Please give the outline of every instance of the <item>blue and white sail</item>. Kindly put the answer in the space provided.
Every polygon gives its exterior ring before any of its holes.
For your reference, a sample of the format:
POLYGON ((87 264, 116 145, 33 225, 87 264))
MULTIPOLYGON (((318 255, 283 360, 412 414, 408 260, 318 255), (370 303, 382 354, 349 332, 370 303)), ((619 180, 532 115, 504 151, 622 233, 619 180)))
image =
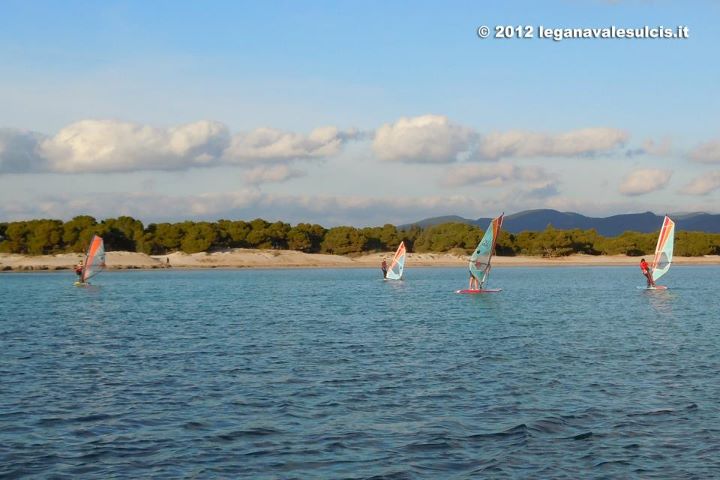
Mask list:
POLYGON ((488 280, 491 267, 491 260, 494 253, 497 240, 502 224, 504 214, 491 221, 482 238, 471 257, 469 263, 469 268, 470 272, 479 282, 479 288, 483 290, 488 280))
POLYGON ((402 279, 404 268, 405 261, 406 257, 406 248, 403 241, 401 242, 396 252, 388 269, 386 276, 387 279, 398 280, 402 279))

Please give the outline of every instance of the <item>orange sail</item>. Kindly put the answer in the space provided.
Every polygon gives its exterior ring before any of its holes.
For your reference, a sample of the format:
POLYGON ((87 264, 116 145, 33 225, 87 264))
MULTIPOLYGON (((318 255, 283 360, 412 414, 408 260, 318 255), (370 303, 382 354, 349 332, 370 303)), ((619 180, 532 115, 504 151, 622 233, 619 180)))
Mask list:
POLYGON ((96 235, 92 239, 86 257, 82 273, 82 282, 86 282, 91 278, 101 272, 105 267, 105 252, 103 239, 96 235))

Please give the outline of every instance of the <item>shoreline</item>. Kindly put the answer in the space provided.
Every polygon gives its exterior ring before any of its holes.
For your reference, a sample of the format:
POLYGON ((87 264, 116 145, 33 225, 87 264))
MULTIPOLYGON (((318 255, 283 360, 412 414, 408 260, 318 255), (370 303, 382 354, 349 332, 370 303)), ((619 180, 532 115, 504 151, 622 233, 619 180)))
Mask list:
MULTIPOLYGON (((372 253, 353 257, 340 255, 320 254, 311 254, 287 250, 232 249, 218 252, 189 254, 178 252, 166 255, 152 256, 135 252, 108 252, 106 258, 108 270, 140 269, 145 270, 170 268, 183 269, 234 269, 238 268, 261 269, 290 268, 379 268, 381 261, 392 258, 394 252, 372 253)), ((529 267, 596 266, 636 266, 642 257, 629 257, 624 255, 598 256, 576 254, 567 257, 549 258, 529 256, 518 256, 512 257, 494 256, 493 267, 529 267)), ((37 256, 0 253, 0 273, 69 270, 84 258, 83 254, 69 253, 37 256)), ((408 253, 407 267, 466 267, 469 257, 446 253, 408 253)), ((698 257, 675 257, 672 262, 676 265, 720 265, 720 255, 698 257)))

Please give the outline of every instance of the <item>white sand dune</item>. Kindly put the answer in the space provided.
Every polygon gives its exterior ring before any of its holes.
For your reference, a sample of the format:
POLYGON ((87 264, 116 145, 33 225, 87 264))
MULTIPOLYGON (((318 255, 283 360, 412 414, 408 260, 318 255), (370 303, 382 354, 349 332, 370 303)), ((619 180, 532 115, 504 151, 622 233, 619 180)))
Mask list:
MULTIPOLYGON (((106 262, 109 269, 197 268, 289 268, 294 267, 315 268, 379 268, 382 259, 391 259, 393 252, 367 254, 359 256, 348 256, 321 254, 308 254, 296 251, 282 250, 232 249, 220 252, 188 254, 180 252, 159 256, 151 256, 134 252, 107 252, 106 262)), ((635 265, 639 263, 640 258, 621 255, 608 256, 572 255, 567 257, 555 258, 546 258, 525 256, 507 257, 494 257, 494 267, 528 266, 550 266, 635 265)), ((0 271, 14 271, 57 270, 70 269, 84 258, 82 254, 64 254, 35 256, 11 254, 0 254, 0 271)), ((408 267, 418 266, 431 267, 465 267, 468 257, 445 253, 409 253, 407 260, 408 267)), ((674 257, 674 263, 678 265, 691 265, 720 264, 720 255, 699 257, 674 257)))

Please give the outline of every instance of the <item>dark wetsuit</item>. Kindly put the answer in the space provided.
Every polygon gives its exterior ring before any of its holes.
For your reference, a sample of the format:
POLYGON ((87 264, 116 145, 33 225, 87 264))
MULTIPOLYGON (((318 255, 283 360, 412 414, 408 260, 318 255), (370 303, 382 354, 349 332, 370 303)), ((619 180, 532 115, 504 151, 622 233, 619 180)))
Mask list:
POLYGON ((386 261, 383 260, 381 267, 383 273, 383 277, 385 278, 387 277, 387 273, 388 267, 386 261))

